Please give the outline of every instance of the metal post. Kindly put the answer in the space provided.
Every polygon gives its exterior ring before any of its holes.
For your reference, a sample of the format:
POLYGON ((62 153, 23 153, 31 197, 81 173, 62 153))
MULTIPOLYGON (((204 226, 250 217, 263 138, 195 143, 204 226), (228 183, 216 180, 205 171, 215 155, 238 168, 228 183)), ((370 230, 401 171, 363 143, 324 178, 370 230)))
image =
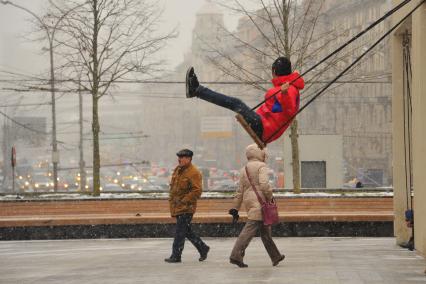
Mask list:
POLYGON ((52 148, 53 152, 52 153, 53 175, 54 191, 57 192, 58 188, 58 169, 59 157, 59 153, 57 149, 56 124, 56 111, 55 88, 54 66, 53 49, 53 38, 49 38, 49 45, 50 63, 51 83, 50 81, 51 86, 52 120, 52 148))
POLYGON ((80 134, 79 145, 80 159, 79 163, 80 169, 80 191, 81 191, 85 190, 86 182, 85 164, 84 157, 83 133, 83 102, 81 90, 81 85, 79 80, 79 88, 78 92, 79 98, 79 130, 80 134))

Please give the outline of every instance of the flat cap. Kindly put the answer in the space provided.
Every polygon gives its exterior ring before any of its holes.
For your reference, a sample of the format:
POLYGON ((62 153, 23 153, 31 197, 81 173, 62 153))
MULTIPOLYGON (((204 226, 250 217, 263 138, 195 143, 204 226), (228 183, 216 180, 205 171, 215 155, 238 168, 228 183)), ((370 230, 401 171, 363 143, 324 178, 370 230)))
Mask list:
POLYGON ((193 156, 193 152, 191 150, 187 149, 183 149, 181 150, 175 154, 179 157, 191 157, 193 156))

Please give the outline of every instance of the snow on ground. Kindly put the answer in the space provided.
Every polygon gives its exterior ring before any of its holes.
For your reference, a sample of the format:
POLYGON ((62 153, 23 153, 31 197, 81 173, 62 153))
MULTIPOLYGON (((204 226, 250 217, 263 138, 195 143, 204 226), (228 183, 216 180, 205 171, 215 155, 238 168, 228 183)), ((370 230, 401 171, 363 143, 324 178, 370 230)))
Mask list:
MULTIPOLYGON (((20 195, 12 194, 0 196, 0 200, 43 200, 58 199, 62 200, 67 199, 168 199, 168 192, 158 192, 156 193, 101 193, 100 197, 95 197, 86 194, 72 193, 49 193, 37 195, 20 195)), ((338 193, 316 192, 303 193, 297 194, 290 192, 275 192, 274 195, 277 198, 312 198, 319 197, 328 198, 351 197, 393 197, 393 192, 382 191, 384 192, 348 192, 338 193)), ((215 192, 203 192, 202 197, 205 198, 232 198, 233 193, 215 192)))

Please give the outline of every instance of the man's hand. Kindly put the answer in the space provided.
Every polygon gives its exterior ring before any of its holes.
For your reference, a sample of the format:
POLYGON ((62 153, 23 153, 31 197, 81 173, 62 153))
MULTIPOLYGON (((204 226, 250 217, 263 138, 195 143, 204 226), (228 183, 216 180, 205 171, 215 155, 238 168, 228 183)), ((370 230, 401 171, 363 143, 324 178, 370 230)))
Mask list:
POLYGON ((237 223, 237 222, 239 218, 238 210, 237 210, 234 208, 233 208, 229 210, 228 213, 228 214, 232 215, 233 219, 232 223, 234 224, 237 223))
POLYGON ((281 85, 281 91, 282 93, 286 93, 289 87, 289 83, 285 83, 281 85))

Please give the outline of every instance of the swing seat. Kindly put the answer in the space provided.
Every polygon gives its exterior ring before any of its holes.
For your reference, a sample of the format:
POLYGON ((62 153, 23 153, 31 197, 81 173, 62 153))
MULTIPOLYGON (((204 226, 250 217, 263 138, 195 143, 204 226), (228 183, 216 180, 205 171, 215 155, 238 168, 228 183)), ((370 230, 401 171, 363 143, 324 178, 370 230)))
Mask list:
POLYGON ((246 121, 242 115, 238 114, 236 116, 237 121, 241 124, 241 125, 254 141, 258 146, 260 149, 264 149, 266 146, 266 145, 256 134, 250 126, 246 121))

